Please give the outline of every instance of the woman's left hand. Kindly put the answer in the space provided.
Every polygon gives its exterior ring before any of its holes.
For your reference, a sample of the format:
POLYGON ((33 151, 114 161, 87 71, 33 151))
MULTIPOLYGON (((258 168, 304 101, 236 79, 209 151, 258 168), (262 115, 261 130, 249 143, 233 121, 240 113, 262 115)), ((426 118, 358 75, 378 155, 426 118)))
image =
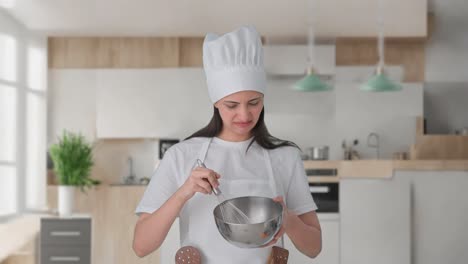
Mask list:
POLYGON ((266 247, 271 246, 277 243, 278 239, 280 239, 286 231, 288 222, 288 219, 291 215, 292 214, 288 209, 284 202, 284 200, 282 196, 278 196, 272 199, 279 204, 280 202, 283 208, 283 218, 282 225, 280 229, 275 235, 272 241, 268 243, 268 244, 263 247, 266 247))

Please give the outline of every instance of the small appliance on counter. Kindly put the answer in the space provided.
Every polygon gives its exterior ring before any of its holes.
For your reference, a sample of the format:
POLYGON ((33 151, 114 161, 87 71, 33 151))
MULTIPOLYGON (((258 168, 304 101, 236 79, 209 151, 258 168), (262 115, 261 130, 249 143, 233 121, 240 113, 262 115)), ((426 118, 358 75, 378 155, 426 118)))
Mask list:
POLYGON ((454 133, 456 135, 461 135, 465 136, 468 135, 468 127, 465 127, 458 130, 455 130, 454 133))
POLYGON ((150 180, 150 178, 146 177, 142 177, 144 178, 140 178, 139 183, 145 185, 149 184, 150 180))
POLYGON ((311 147, 307 148, 307 159, 312 160, 328 160, 329 156, 329 147, 327 146, 313 146, 315 147, 311 147))
POLYGON ((396 160, 408 160, 409 155, 408 152, 396 152, 394 153, 393 154, 393 159, 396 160))
POLYGON ((358 139, 354 139, 352 142, 352 144, 347 144, 346 140, 343 140, 342 145, 342 147, 344 151, 344 155, 343 159, 346 160, 357 160, 361 159, 359 153, 353 148, 358 145, 359 142, 358 139))

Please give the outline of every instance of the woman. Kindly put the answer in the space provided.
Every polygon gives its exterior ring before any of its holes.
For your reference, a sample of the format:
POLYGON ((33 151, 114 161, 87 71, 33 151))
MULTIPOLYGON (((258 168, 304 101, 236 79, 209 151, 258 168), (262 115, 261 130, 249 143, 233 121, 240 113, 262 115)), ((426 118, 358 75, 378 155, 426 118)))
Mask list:
POLYGON ((269 134, 264 122, 264 109, 263 104, 266 85, 266 79, 263 67, 263 54, 260 37, 254 28, 247 26, 221 36, 209 33, 205 38, 203 46, 203 60, 210 98, 214 106, 214 113, 209 125, 167 150, 135 212, 140 215, 135 230, 133 247, 139 257, 145 256, 160 247, 176 217, 180 217, 181 246, 193 246, 201 252, 203 264, 236 263, 254 263, 265 264, 271 251, 273 245, 281 246, 282 242, 280 239, 285 232, 301 252, 310 257, 316 257, 321 249, 321 228, 315 212, 317 208, 310 194, 299 150, 294 143, 277 139, 269 134), (254 249, 244 249, 235 247, 224 240, 217 230, 212 213, 218 202, 212 192, 212 187, 219 188, 226 198, 245 196, 261 196, 270 197, 282 204, 285 210, 283 226, 275 236, 274 240, 265 247, 254 249), (197 159, 203 160, 207 168, 198 167, 194 165, 197 159))

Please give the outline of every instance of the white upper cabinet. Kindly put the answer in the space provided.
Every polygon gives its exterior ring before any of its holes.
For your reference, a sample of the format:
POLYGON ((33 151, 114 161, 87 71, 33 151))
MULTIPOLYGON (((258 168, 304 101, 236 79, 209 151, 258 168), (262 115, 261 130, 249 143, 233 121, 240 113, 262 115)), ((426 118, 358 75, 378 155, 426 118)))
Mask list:
POLYGON ((205 78, 202 68, 172 68, 170 69, 152 69, 144 70, 140 69, 132 70, 128 69, 116 70, 98 70, 97 77, 97 100, 96 104, 97 118, 97 138, 162 138, 166 137, 181 138, 188 136, 208 123, 212 113, 212 108, 208 98, 205 78))

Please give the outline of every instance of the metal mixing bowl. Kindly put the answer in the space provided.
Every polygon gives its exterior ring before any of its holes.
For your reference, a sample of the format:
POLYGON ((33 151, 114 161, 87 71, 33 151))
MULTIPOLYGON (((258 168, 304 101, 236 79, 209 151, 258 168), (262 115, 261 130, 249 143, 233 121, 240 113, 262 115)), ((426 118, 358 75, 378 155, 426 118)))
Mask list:
POLYGON ((283 219, 283 208, 281 204, 274 201, 270 198, 264 197, 247 196, 249 197, 240 197, 227 200, 219 204, 214 210, 214 216, 217 227, 221 235, 229 242, 237 247, 246 248, 255 248, 263 246, 272 241, 275 235, 281 227, 283 219), (239 225, 238 216, 232 206, 226 203, 231 203, 244 213, 249 218, 250 222, 246 224, 242 223, 239 225), (223 206, 223 212, 220 211, 223 206))

